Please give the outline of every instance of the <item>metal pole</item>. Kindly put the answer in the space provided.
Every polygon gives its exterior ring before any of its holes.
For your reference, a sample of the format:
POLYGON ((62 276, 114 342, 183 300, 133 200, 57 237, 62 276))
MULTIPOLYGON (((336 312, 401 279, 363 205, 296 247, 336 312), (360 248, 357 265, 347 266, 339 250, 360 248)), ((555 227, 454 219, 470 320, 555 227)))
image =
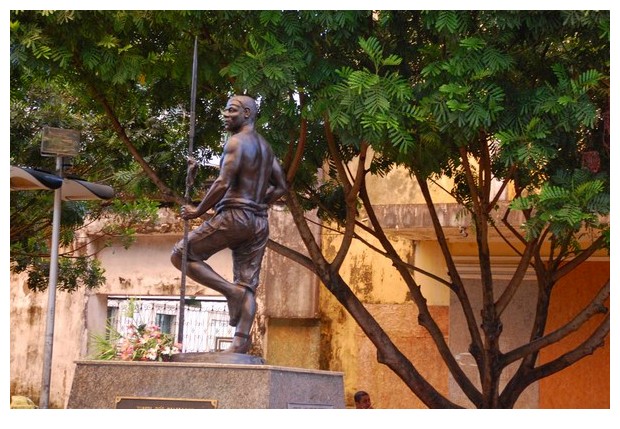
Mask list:
MULTIPOLYGON (((39 404, 39 408, 44 409, 48 408, 49 404, 53 344, 55 313, 56 291, 57 287, 58 271, 59 238, 60 228, 61 206, 61 192, 62 186, 55 190, 53 212, 52 236, 50 254, 50 264, 48 294, 48 309, 47 313, 44 349, 44 357, 42 381, 41 394, 39 404)), ((58 176, 62 178, 63 171, 63 160, 62 156, 56 156, 56 169, 58 176)))
MULTIPOLYGON (((184 343, 184 318, 186 283, 187 257, 187 251, 189 228, 189 220, 184 220, 184 250, 182 256, 181 283, 180 292, 178 337, 178 341, 184 343)), ((190 121, 189 144, 188 156, 193 156, 193 146, 195 131, 195 111, 197 84, 197 37, 195 37, 193 57, 192 80, 190 102, 190 121)), ((190 199, 191 189, 193 182, 193 173, 189 164, 186 179, 185 204, 190 204, 190 199)))

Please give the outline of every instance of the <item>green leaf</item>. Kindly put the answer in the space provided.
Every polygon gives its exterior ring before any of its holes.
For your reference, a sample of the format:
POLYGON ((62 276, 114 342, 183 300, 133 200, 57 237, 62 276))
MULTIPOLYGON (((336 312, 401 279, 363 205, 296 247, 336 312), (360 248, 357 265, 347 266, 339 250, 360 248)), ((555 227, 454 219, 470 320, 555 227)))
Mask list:
POLYGON ((119 40, 114 36, 110 34, 106 34, 97 44, 99 46, 106 48, 113 48, 118 46, 119 42, 119 40))
POLYGON ((467 37, 469 38, 462 39, 459 43, 462 47, 476 51, 477 51, 481 50, 485 45, 486 47, 486 43, 482 38, 476 37, 467 37))
POLYGON ((470 107, 471 106, 467 103, 461 102, 456 101, 458 100, 449 100, 445 103, 451 111, 467 111, 470 107))
POLYGON ((456 11, 441 11, 435 24, 436 29, 441 32, 441 31, 446 30, 450 33, 456 33, 459 23, 459 19, 456 11))
POLYGON ((561 105, 565 106, 569 104, 575 103, 575 99, 573 97, 564 95, 566 96, 563 96, 559 97, 558 102, 561 105))
POLYGON ((401 64, 402 62, 402 58, 394 54, 393 54, 383 59, 381 64, 384 66, 396 66, 401 64))

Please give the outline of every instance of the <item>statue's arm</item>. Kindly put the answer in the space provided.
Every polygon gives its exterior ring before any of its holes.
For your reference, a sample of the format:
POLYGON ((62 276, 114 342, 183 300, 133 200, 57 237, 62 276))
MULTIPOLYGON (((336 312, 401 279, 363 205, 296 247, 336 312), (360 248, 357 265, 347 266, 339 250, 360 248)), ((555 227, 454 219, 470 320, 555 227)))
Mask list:
POLYGON ((281 197, 286 194, 287 190, 287 186, 284 173, 277 159, 274 157, 272 165, 272 172, 270 178, 269 186, 265 195, 265 204, 271 204, 276 201, 281 197))
POLYGON ((223 151, 220 168, 219 175, 210 187, 202 200, 198 206, 194 208, 190 206, 184 206, 184 213, 183 218, 188 219, 199 217, 215 206, 222 198, 233 182, 233 178, 240 167, 241 154, 239 144, 235 138, 231 138, 226 144, 223 151))

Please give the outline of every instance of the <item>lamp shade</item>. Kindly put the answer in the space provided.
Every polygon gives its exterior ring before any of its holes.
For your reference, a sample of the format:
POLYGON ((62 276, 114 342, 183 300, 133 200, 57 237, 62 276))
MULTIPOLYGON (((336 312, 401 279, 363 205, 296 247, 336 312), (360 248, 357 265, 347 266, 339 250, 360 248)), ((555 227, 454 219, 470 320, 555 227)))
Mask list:
POLYGON ((115 193, 112 187, 79 179, 73 179, 65 178, 62 185, 61 192, 61 196, 62 200, 70 201, 71 200, 107 200, 113 198, 115 193))
POLYGON ((37 190, 55 190, 60 188, 61 194, 61 199, 66 201, 87 200, 107 200, 113 198, 115 193, 112 187, 106 185, 90 182, 76 178, 63 178, 48 172, 32 168, 11 166, 10 185, 10 191, 37 190))
POLYGON ((63 183, 63 179, 53 174, 41 170, 24 167, 11 166, 10 179, 10 191, 31 190, 54 190, 60 188, 63 183))

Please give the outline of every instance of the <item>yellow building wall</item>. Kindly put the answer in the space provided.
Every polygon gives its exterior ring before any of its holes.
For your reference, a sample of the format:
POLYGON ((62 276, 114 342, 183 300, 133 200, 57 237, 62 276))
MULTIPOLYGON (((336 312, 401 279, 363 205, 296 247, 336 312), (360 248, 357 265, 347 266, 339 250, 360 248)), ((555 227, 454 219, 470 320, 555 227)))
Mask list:
MULTIPOLYGON (((437 242, 425 241, 415 242, 416 249, 415 254, 416 265, 428 272, 442 278, 447 279, 447 269, 443 261, 444 259, 437 242)), ((420 272, 415 272, 414 277, 416 281, 421 287, 422 294, 426 297, 428 305, 439 306, 449 306, 450 294, 449 288, 440 282, 420 272)))
MULTIPOLYGON (((340 272, 343 278, 396 345, 426 378, 441 391, 447 394, 448 374, 429 334, 417 322, 417 307, 412 303, 406 286, 389 259, 378 255, 365 244, 355 240, 340 272)), ((320 305, 322 329, 322 369, 344 372, 345 398, 348 407, 354 407, 353 396, 358 389, 370 392, 375 408, 425 408, 425 406, 389 368, 377 362, 376 349, 349 314, 325 287, 320 287, 320 305)), ((442 275, 442 269, 437 266, 437 245, 432 243, 423 243, 419 248, 408 238, 395 236, 390 238, 399 255, 405 260, 437 275, 442 275)), ((419 281, 428 297, 429 308, 447 338, 448 332, 448 301, 447 288, 426 277, 419 281)), ((329 233, 323 236, 324 252, 328 260, 334 256, 341 242, 341 235, 329 233)), ((379 245, 369 237, 364 238, 374 245, 379 245)))

